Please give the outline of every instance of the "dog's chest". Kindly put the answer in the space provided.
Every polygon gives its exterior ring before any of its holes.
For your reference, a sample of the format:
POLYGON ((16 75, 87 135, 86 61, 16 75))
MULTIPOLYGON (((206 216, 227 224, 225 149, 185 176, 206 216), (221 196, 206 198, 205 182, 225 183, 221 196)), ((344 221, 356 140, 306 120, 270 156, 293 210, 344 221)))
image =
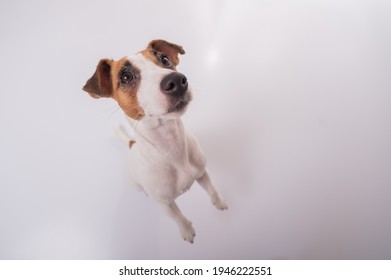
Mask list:
POLYGON ((182 162, 176 165, 174 161, 164 165, 151 163, 151 162, 144 166, 142 173, 141 184, 145 192, 150 196, 155 198, 155 199, 167 202, 173 200, 185 192, 190 189, 195 180, 201 176, 204 169, 200 166, 197 166, 188 162, 182 162))
POLYGON ((139 133, 139 137, 131 150, 132 156, 132 176, 137 184, 141 186, 148 195, 162 201, 171 201, 189 189, 195 180, 203 174, 205 166, 205 160, 197 144, 193 137, 186 133, 181 122, 179 120, 166 123, 151 130, 145 129, 139 133))
POLYGON ((184 164, 179 168, 175 168, 175 172, 176 174, 175 178, 175 182, 173 182, 178 193, 177 194, 179 195, 185 192, 190 189, 191 186, 198 177, 200 177, 201 169, 197 166, 195 166, 190 163, 186 163, 188 164, 184 164))

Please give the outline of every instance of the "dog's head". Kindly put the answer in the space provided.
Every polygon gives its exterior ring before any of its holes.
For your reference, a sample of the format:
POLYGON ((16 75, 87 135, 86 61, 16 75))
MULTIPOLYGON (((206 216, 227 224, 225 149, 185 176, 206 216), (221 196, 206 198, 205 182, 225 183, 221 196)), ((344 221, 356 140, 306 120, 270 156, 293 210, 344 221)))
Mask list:
POLYGON ((101 59, 99 62, 95 72, 82 89, 88 92, 93 98, 110 97, 115 99, 126 115, 135 120, 139 120, 145 116, 167 118, 173 118, 181 116, 185 111, 191 99, 191 93, 186 76, 176 71, 176 67, 179 62, 178 54, 184 54, 185 52, 182 47, 163 40, 155 40, 150 42, 146 49, 134 55, 115 61, 111 59, 101 59))

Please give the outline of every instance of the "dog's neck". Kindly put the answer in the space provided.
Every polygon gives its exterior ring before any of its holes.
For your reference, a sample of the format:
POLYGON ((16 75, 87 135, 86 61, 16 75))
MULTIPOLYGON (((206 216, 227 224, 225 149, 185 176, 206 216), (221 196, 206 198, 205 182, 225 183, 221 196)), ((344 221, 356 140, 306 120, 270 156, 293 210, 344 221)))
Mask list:
POLYGON ((129 120, 136 134, 136 143, 142 146, 142 150, 151 153, 157 153, 162 156, 165 157, 183 158, 184 155, 187 155, 186 150, 187 149, 186 144, 185 129, 180 118, 170 119, 151 117, 143 117, 142 119, 136 122, 129 120))

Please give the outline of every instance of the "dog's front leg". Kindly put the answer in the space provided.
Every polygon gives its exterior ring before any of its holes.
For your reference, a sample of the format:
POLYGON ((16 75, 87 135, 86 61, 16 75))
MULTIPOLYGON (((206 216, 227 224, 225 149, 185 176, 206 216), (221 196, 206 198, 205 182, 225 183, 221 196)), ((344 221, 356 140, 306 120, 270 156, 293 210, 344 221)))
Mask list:
POLYGON ((211 180, 207 171, 205 169, 205 171, 202 176, 197 179, 197 181, 209 195, 211 198, 213 204, 220 210, 224 210, 228 209, 228 205, 227 204, 217 191, 214 186, 211 180))
POLYGON ((195 235, 195 231, 192 225, 191 221, 188 220, 182 213, 175 202, 169 203, 171 204, 160 203, 160 205, 166 214, 174 220, 177 224, 180 230, 182 236, 184 240, 193 243, 195 235))

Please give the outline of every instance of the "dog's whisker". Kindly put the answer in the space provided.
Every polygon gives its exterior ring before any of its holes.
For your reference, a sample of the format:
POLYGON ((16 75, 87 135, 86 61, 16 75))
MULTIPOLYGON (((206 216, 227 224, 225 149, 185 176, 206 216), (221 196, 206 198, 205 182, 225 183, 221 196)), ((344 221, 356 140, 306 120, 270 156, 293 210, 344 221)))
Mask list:
POLYGON ((135 131, 137 131, 138 126, 139 122, 138 120, 135 120, 132 125, 133 126, 135 131))
POLYGON ((118 105, 114 107, 110 110, 113 110, 109 115, 107 118, 107 120, 111 118, 120 108, 118 105))
POLYGON ((105 112, 112 112, 114 110, 115 112, 118 108, 119 106, 120 105, 116 104, 115 105, 109 108, 105 109, 105 112))

